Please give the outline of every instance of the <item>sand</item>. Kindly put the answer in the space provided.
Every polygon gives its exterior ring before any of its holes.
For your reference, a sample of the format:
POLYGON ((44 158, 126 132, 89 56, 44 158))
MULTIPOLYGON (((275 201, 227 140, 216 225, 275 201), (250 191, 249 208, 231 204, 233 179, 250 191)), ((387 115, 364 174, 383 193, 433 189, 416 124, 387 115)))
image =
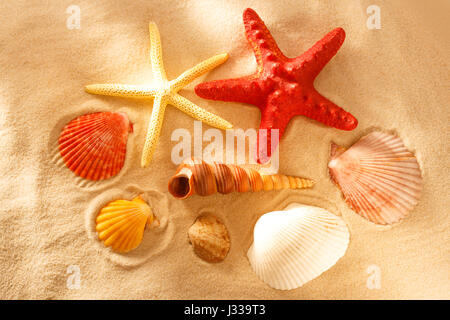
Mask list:
POLYGON ((450 298, 449 220, 448 216, 449 196, 449 56, 448 1, 434 1, 434 7, 412 1, 375 1, 381 10, 381 30, 368 30, 366 9, 372 1, 97 1, 3 1, 0 7, 2 26, 0 30, 0 142, 2 153, 0 160, 0 299, 232 299, 403 299, 450 298), (257 128, 260 116, 258 109, 245 104, 207 101, 196 96, 192 88, 201 81, 251 74, 255 69, 255 59, 243 33, 242 12, 247 7, 253 7, 267 24, 282 50, 291 57, 301 54, 333 27, 342 26, 348 37, 337 55, 324 69, 314 83, 319 91, 359 118, 359 125, 354 131, 346 132, 326 127, 305 117, 296 117, 290 124, 280 144, 280 172, 312 178, 318 182, 313 190, 195 197, 183 201, 174 199, 167 191, 167 181, 177 167, 169 159, 176 142, 170 141, 173 130, 183 127, 193 132, 194 120, 169 105, 160 140, 153 162, 149 168, 140 168, 140 157, 151 107, 149 102, 89 95, 82 90, 85 84, 116 82, 136 84, 152 81, 149 60, 148 22, 152 19, 159 26, 167 75, 171 79, 195 64, 215 54, 229 52, 229 61, 187 87, 180 94, 233 123, 239 129, 257 128), (402 222, 392 227, 382 227, 371 224, 350 210, 327 175, 326 165, 331 141, 348 146, 374 128, 396 133, 417 156, 423 170, 424 188, 420 203, 402 222), (258 217, 266 212, 281 209, 293 201, 324 207, 343 218, 349 226, 352 238, 346 255, 331 269, 302 287, 291 291, 275 291, 259 280, 248 263, 246 252, 252 241, 252 228, 258 217), (125 111, 134 124, 134 133, 130 135, 125 166, 117 177, 100 183, 84 184, 67 169, 56 163, 56 143, 62 126, 77 116, 93 111, 125 111), (96 240, 93 220, 98 209, 108 201, 120 197, 128 199, 142 192, 161 220, 160 229, 147 232, 140 247, 127 255, 114 254, 96 240), (187 229, 201 212, 213 212, 224 220, 229 230, 232 243, 228 257, 220 264, 209 264, 197 258, 188 242, 187 229), (67 29, 68 8, 73 3, 81 8, 81 29, 67 29))

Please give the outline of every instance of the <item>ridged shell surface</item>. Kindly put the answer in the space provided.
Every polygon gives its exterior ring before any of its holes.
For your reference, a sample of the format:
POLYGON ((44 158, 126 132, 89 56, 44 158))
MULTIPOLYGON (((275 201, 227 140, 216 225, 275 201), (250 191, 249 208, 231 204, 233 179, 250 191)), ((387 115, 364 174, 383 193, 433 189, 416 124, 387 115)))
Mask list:
POLYGON ((251 266, 260 279, 273 288, 283 290, 289 290, 297 288, 318 276, 333 266, 345 253, 349 243, 349 232, 345 223, 341 218, 330 213, 322 208, 297 204, 294 204, 282 211, 269 212, 260 217, 254 228, 254 241, 247 254, 251 266))
POLYGON ((296 189, 311 188, 315 182, 309 179, 278 174, 265 175, 260 173, 254 169, 238 165, 230 165, 217 162, 209 163, 199 159, 191 158, 186 158, 179 166, 175 174, 169 181, 168 188, 170 193, 177 198, 184 199, 194 194, 202 196, 208 196, 217 193, 227 194, 233 192, 253 192, 286 189, 296 189))
POLYGON ((331 160, 328 165, 331 178, 340 188, 348 205, 356 212, 368 220, 377 224, 392 224, 398 222, 408 214, 418 202, 421 194, 422 186, 422 178, 419 164, 413 153, 406 149, 401 139, 393 135, 381 132, 372 132, 362 138, 347 150, 332 144, 331 160))
POLYGON ((128 133, 132 131, 132 125, 125 113, 101 112, 88 114, 76 118, 68 123, 62 130, 59 140, 59 150, 66 166, 77 175, 83 178, 96 181, 110 178, 118 174, 124 165, 128 133))
POLYGON ((131 201, 122 199, 113 201, 109 203, 101 209, 96 219, 96 229, 99 239, 103 241, 105 246, 111 246, 114 251, 124 253, 128 252, 138 247, 142 240, 145 227, 153 222, 154 217, 148 204, 139 196, 131 201))

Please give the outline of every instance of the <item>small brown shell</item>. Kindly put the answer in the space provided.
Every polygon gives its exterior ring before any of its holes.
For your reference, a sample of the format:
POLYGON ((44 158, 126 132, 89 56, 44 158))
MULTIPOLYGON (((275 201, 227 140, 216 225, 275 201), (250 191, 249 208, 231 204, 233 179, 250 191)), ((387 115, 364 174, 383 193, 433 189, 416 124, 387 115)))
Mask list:
POLYGON ((227 228, 220 219, 212 215, 208 214, 209 215, 203 215, 197 218, 194 224, 189 228, 188 233, 189 239, 197 256, 206 261, 212 263, 220 262, 224 260, 230 248, 230 240, 227 228))

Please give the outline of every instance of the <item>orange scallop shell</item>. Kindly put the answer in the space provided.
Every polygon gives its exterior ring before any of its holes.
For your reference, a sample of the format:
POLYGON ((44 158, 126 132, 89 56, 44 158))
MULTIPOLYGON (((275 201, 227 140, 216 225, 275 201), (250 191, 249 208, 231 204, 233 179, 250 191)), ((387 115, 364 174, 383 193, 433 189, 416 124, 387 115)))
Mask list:
POLYGON ((96 181, 110 178, 118 174, 124 165, 128 133, 132 131, 133 127, 126 114, 121 112, 116 113, 110 112, 99 112, 80 116, 69 122, 63 129, 59 138, 59 148, 60 154, 66 166, 77 175, 83 178, 96 181))

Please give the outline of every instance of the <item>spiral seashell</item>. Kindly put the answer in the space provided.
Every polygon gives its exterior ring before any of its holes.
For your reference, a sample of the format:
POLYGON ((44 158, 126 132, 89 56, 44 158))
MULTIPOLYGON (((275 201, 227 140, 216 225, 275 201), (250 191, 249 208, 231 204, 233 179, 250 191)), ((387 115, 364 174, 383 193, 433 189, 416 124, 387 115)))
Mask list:
POLYGON ((260 174, 257 170, 236 165, 229 165, 216 162, 209 164, 204 161, 191 158, 187 158, 180 165, 177 170, 175 175, 169 180, 168 188, 170 193, 177 198, 184 199, 194 194, 205 196, 211 195, 218 192, 223 194, 227 194, 233 192, 251 192, 287 189, 300 189, 313 187, 314 183, 313 180, 279 174, 269 175, 260 174))
POLYGON ((347 150, 342 147, 332 144, 330 161, 328 165, 330 176, 341 190, 348 205, 357 213, 371 222, 378 224, 392 224, 398 222, 408 214, 418 202, 422 188, 422 178, 419 164, 414 154, 407 150, 400 138, 393 135, 381 132, 372 132, 362 138, 347 150))
POLYGON ((148 204, 143 200, 140 195, 131 201, 119 199, 111 202, 101 209, 96 219, 96 229, 99 239, 103 241, 105 246, 111 246, 114 251, 122 253, 128 252, 139 246, 143 238, 144 229, 154 223, 158 226, 158 222, 155 218, 148 204))

